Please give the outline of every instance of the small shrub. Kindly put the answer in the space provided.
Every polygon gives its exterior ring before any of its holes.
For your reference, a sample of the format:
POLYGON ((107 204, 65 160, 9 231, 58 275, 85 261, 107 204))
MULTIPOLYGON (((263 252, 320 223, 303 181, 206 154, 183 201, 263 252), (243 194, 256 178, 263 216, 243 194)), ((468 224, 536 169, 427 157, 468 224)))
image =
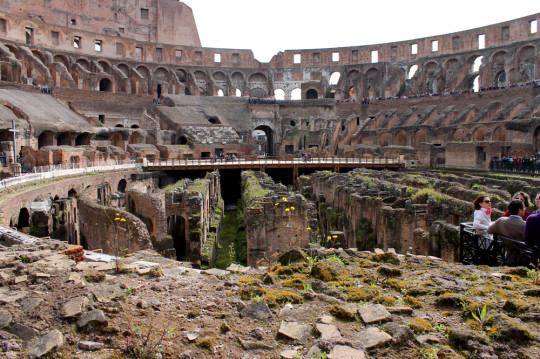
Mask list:
POLYGON ((208 351, 212 352, 213 346, 216 339, 216 338, 212 336, 209 336, 205 337, 196 342, 196 346, 200 348, 210 350, 208 351))

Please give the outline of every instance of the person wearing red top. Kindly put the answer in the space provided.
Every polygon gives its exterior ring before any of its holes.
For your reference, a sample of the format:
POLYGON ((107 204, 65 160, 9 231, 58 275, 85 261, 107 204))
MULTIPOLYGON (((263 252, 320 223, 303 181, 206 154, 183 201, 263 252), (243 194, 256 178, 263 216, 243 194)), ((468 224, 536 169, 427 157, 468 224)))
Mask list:
MULTIPOLYGON (((514 195, 513 199, 521 200, 523 202, 525 209, 522 213, 521 217, 525 222, 530 214, 530 213, 527 208, 531 206, 531 203, 529 195, 523 192, 519 192, 514 195)), ((507 210, 504 214, 503 216, 505 217, 509 217, 511 213, 507 210)))

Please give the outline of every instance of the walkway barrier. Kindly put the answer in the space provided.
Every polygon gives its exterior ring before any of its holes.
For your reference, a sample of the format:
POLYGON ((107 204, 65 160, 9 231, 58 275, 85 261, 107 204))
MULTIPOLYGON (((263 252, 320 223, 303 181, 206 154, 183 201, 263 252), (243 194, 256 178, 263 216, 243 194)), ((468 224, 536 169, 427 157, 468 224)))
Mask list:
POLYGON ((79 174, 120 170, 134 169, 140 167, 140 165, 131 161, 124 163, 120 163, 113 165, 95 165, 91 162, 87 166, 83 167, 78 164, 62 165, 56 165, 35 167, 32 169, 32 173, 27 173, 17 177, 11 177, 0 181, 0 189, 6 188, 17 185, 47 179, 79 174))
POLYGON ((405 163, 398 157, 394 158, 380 157, 354 158, 356 157, 313 157, 310 159, 304 159, 296 157, 285 158, 281 157, 276 157, 258 158, 255 157, 251 158, 239 158, 234 160, 217 158, 217 159, 204 158, 202 159, 180 159, 152 161, 146 161, 143 167, 163 167, 186 166, 190 167, 207 166, 223 167, 239 165, 253 165, 255 166, 264 165, 345 165, 349 164, 354 166, 374 164, 381 165, 401 165, 405 163))
POLYGON ((494 235, 493 239, 477 234, 472 227, 472 223, 461 223, 460 230, 460 251, 459 249, 460 260, 463 264, 497 266, 529 266, 531 262, 535 265, 540 258, 540 248, 527 246, 524 242, 515 240, 501 235, 494 235))

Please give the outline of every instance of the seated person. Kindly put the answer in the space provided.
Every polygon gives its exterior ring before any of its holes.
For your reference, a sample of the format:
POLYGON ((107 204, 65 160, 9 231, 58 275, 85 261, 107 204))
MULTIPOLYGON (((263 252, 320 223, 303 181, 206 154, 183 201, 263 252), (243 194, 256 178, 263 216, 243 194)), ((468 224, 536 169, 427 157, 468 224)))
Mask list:
MULTIPOLYGON (((524 211, 522 215, 521 216, 525 222, 527 218, 530 214, 527 208, 531 206, 531 201, 529 195, 524 192, 517 192, 513 197, 514 199, 518 199, 522 201, 524 204, 524 211)), ((509 217, 510 215, 509 211, 505 211, 504 217, 509 217)))
POLYGON ((540 213, 536 213, 529 216, 526 222, 524 234, 524 238, 523 239, 526 244, 532 247, 540 248, 540 213))
POLYGON ((522 218, 525 209, 524 204, 520 199, 514 199, 509 203, 508 207, 509 217, 502 217, 498 219, 494 222, 487 228, 487 232, 491 234, 496 234, 504 236, 513 239, 517 241, 523 241, 523 237, 525 226, 525 222, 522 218))
POLYGON ((488 236, 487 229, 491 223, 491 201, 489 196, 483 195, 479 195, 473 202, 474 211, 473 228, 475 231, 477 233, 484 236, 488 236))

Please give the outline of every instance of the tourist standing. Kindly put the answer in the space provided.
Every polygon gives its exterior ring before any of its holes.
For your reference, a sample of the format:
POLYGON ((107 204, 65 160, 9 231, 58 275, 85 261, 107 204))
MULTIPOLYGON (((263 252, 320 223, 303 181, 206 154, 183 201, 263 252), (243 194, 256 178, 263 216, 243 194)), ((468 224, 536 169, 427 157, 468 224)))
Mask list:
POLYGON ((489 196, 484 195, 480 195, 473 201, 473 205, 475 210, 474 213, 473 228, 477 233, 481 235, 488 236, 487 229, 491 224, 491 207, 492 205, 489 196))
POLYGON ((538 192, 535 198, 535 200, 536 210, 531 213, 534 214, 535 214, 540 212, 540 192, 538 192))

